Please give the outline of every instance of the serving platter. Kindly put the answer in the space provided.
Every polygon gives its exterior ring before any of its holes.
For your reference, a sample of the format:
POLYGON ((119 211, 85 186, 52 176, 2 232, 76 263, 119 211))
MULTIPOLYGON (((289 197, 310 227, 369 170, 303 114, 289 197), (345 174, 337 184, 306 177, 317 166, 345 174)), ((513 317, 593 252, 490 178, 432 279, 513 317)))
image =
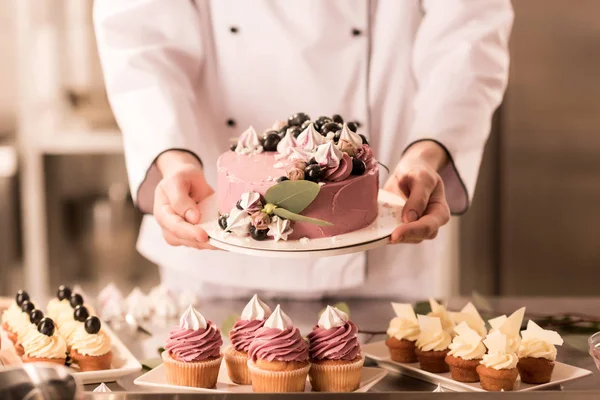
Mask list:
MULTIPOLYGON (((212 389, 208 389, 191 387, 168 384, 166 378, 164 364, 162 364, 134 380, 134 384, 157 389, 165 389, 162 391, 176 391, 206 393, 252 393, 252 389, 251 385, 238 385, 232 382, 229 378, 226 367, 224 360, 221 364, 217 381, 216 387, 212 389)), ((366 392, 387 375, 387 371, 381 368, 363 367, 361 375, 360 387, 354 392, 366 392)), ((307 378, 305 389, 306 392, 313 391, 307 378)))
MULTIPOLYGON (((80 372, 75 365, 70 368, 74 376, 83 384, 89 384, 115 381, 122 377, 141 370, 142 366, 129 350, 114 333, 106 323, 102 323, 102 328, 110 338, 112 343, 113 361, 110 369, 106 370, 80 372)), ((16 354, 14 347, 3 329, 0 329, 2 337, 2 346, 0 358, 8 365, 18 365, 22 364, 20 357, 16 354)))
MULTIPOLYGON (((419 363, 401 363, 391 360, 388 349, 384 341, 370 343, 360 347, 364 356, 372 359, 381 367, 392 371, 399 372, 407 376, 437 385, 453 391, 468 392, 484 392, 479 383, 464 383, 453 380, 449 372, 437 374, 425 371, 420 368, 419 363)), ((555 367, 553 372, 551 382, 537 385, 522 383, 518 377, 513 391, 528 391, 548 389, 564 383, 573 381, 591 375, 591 371, 555 361, 555 367)))
POLYGON ((389 192, 380 190, 378 196, 378 217, 371 225, 356 231, 328 238, 291 240, 276 242, 272 240, 258 241, 254 240, 249 237, 240 237, 224 232, 218 225, 218 213, 217 200, 215 195, 209 197, 200 204, 202 216, 212 216, 199 225, 210 235, 209 243, 219 249, 242 254, 265 257, 286 258, 317 258, 354 253, 373 249, 389 243, 390 236, 394 229, 400 224, 401 211, 405 201, 404 199, 389 192))

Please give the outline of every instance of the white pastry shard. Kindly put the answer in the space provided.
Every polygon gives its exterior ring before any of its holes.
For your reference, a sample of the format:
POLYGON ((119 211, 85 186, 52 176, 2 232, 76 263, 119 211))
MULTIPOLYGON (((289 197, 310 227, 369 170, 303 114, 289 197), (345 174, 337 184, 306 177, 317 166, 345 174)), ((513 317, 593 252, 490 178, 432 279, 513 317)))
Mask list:
POLYGON ((180 318, 180 327, 186 329, 193 330, 206 329, 208 325, 206 320, 204 316, 199 312, 190 304, 188 308, 180 318))
POLYGON ((288 237, 293 231, 291 227, 291 223, 289 220, 281 218, 276 216, 272 218, 271 222, 268 226, 269 230, 267 235, 273 237, 276 243, 280 240, 287 241, 288 237))
POLYGON ((262 152, 262 147, 257 133, 251 125, 250 127, 241 134, 238 140, 235 151, 242 154, 248 154, 258 152, 262 152))
POLYGON ((417 317, 411 304, 405 303, 396 303, 392 302, 391 304, 394 311, 397 317, 418 323, 417 317))
POLYGON ((244 308, 241 315, 241 320, 248 321, 259 320, 263 320, 271 315, 271 310, 269 306, 263 302, 258 298, 257 294, 254 295, 244 308))
POLYGON ((546 330, 542 328, 532 320, 529 320, 526 330, 522 331, 521 334, 523 340, 537 339, 548 343, 552 345, 556 345, 561 346, 564 342, 561 336, 556 331, 546 330))
POLYGON ((318 321, 318 326, 325 329, 331 329, 331 328, 344 326, 347 322, 349 318, 346 313, 334 307, 328 305, 324 312, 322 314, 318 321))
POLYGON ((507 337, 499 331, 495 331, 487 336, 483 341, 488 350, 488 354, 497 353, 505 353, 509 351, 507 344, 507 337))
POLYGON ((251 218, 249 214, 244 210, 240 210, 235 206, 230 212, 229 216, 227 219, 227 224, 226 231, 231 232, 237 236, 245 236, 249 233, 251 224, 251 218))
POLYGON ((321 144, 325 143, 325 139, 314 127, 313 123, 310 123, 306 129, 297 137, 297 146, 306 150, 311 151, 315 150, 321 144))
POLYGON ((112 392, 104 382, 103 382, 100 384, 92 391, 98 393, 103 393, 112 392))
POLYGON ((131 314, 137 319, 143 320, 149 317, 151 313, 151 309, 150 302, 147 296, 143 293, 139 287, 135 287, 128 296, 125 301, 127 314, 131 314))
POLYGON ((489 368, 499 370, 516 368, 518 361, 518 357, 515 352, 511 348, 511 344, 509 338, 504 334, 498 330, 496 330, 486 336, 483 342, 489 351, 484 355, 481 364, 489 368))
POLYGON ((470 302, 459 312, 454 312, 450 313, 453 321, 457 325, 462 322, 466 322, 470 327, 478 332, 481 337, 485 337, 487 334, 487 330, 485 326, 485 322, 473 304, 470 302))
POLYGON ((493 330, 496 330, 500 328, 500 326, 502 326, 507 319, 507 317, 506 315, 502 315, 489 320, 488 321, 488 322, 493 330))
POLYGON ((440 319, 443 328, 447 333, 453 334, 455 325, 451 317, 449 312, 447 311, 446 307, 440 304, 434 299, 430 297, 429 301, 430 305, 432 311, 427 315, 437 317, 440 319))
POLYGON ((281 309, 279 304, 277 306, 269 318, 265 322, 264 327, 281 330, 291 329, 293 325, 291 320, 281 309))
POLYGON ((428 316, 418 315, 418 320, 420 331, 416 344, 418 348, 424 351, 441 351, 447 349, 452 340, 450 333, 444 330, 440 318, 428 316))
POLYGON ((354 149, 357 149, 362 146, 362 139, 360 136, 349 129, 347 124, 344 124, 341 133, 339 140, 345 140, 351 144, 354 149))
POLYGON ((521 332, 522 340, 518 350, 519 357, 524 358, 543 358, 552 361, 556 360, 557 352, 556 346, 559 346, 563 344, 563 340, 557 332, 543 329, 533 321, 530 320, 527 325, 527 329, 521 332))

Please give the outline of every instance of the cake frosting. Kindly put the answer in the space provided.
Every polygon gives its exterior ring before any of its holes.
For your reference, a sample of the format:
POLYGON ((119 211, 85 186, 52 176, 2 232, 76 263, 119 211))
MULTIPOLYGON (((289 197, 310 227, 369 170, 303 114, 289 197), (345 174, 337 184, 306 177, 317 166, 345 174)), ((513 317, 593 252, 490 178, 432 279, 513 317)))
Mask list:
POLYGON ((527 325, 527 329, 521 332, 522 340, 518 352, 519 358, 543 358, 552 361, 556 361, 557 351, 556 345, 557 346, 563 345, 563 340, 557 332, 549 330, 545 330, 535 323, 534 321, 530 320, 527 325))
POLYGON ((50 336, 41 333, 36 330, 32 330, 31 333, 26 336, 22 343, 25 355, 30 357, 50 359, 56 359, 65 358, 67 349, 64 339, 59 335, 55 333, 50 336))
POLYGON ((266 319, 271 315, 271 310, 265 303, 260 300, 256 294, 255 294, 242 311, 241 317, 237 320, 229 334, 230 338, 231 344, 236 351, 244 352, 248 352, 251 343, 254 339, 259 329, 263 327, 266 319))
POLYGON ((96 333, 88 333, 82 323, 82 325, 77 328, 73 336, 71 347, 71 349, 76 351, 80 354, 86 356, 101 356, 106 354, 112 350, 112 343, 110 337, 102 330, 96 333))
POLYGON ((308 359, 308 346, 302 337, 298 328, 294 327, 291 320, 281 309, 279 304, 270 316, 265 322, 264 326, 258 331, 255 338, 250 345, 249 350, 249 356, 254 361, 259 359, 269 361, 298 362, 306 362, 308 359))
POLYGON ((197 310, 190 306, 182 316, 179 325, 172 328, 168 336, 165 349, 173 359, 188 362, 203 361, 220 357, 220 349, 223 343, 220 332, 214 323, 205 319, 197 310))
POLYGON ((351 361, 360 356, 360 345, 357 337, 358 331, 357 327, 353 322, 349 320, 348 315, 335 307, 327 306, 319 320, 317 325, 308 336, 309 346, 309 355, 312 360, 338 360, 351 361))
POLYGON ((512 369, 516 368, 518 361, 518 356, 509 348, 507 338, 504 334, 499 331, 496 331, 489 334, 483 341, 488 350, 487 354, 484 355, 480 363, 486 367, 497 370, 512 369))
POLYGON ((470 302, 459 312, 451 313, 452 321, 457 325, 465 321, 469 327, 474 330, 483 338, 487 335, 487 328, 486 330, 485 322, 473 304, 470 302))
POLYGON ((466 322, 462 322, 454 328, 457 335, 449 346, 449 355, 467 360, 482 359, 486 352, 486 348, 482 342, 482 338, 477 331, 469 327, 466 322))
POLYGON ((519 334, 521 327, 525 312, 525 306, 515 311, 508 317, 503 315, 488 321, 491 327, 490 334, 498 331, 504 334, 507 341, 507 345, 511 352, 516 353, 521 345, 521 338, 519 334))
POLYGON ((454 329, 455 325, 450 314, 447 310, 446 307, 440 304, 434 299, 430 297, 429 301, 431 309, 431 312, 427 314, 428 316, 437 317, 439 318, 441 323, 444 330, 452 335, 454 334, 454 329))
POLYGON ((445 330, 443 329, 441 321, 439 317, 435 317, 418 315, 418 317, 420 332, 419 336, 416 342, 416 346, 423 351, 442 351, 448 349, 452 339, 450 334, 445 330))
POLYGON ((389 326, 386 333, 391 337, 400 340, 416 341, 418 339, 420 332, 419 324, 414 311, 411 305, 406 303, 392 303, 392 306, 396 315, 395 317, 391 319, 389 326))

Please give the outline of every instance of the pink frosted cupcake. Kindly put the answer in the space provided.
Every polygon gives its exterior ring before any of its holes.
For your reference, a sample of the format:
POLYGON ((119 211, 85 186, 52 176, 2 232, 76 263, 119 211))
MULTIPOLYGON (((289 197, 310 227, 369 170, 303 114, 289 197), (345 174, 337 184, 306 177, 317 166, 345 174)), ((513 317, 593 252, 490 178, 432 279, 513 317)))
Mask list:
POLYGON ((318 324, 308 336, 311 367, 309 372, 309 376, 312 388, 316 391, 333 392, 350 392, 356 390, 359 386, 364 359, 361 355, 360 346, 357 336, 358 332, 357 326, 349 319, 347 314, 334 307, 328 306, 320 318, 318 324))
POLYGON ((250 359, 248 363, 254 392, 300 392, 304 391, 308 372, 310 368, 308 357, 308 346, 302 337, 298 328, 294 327, 289 317, 281 311, 279 304, 257 333, 249 348, 250 359))
POLYGON ((251 379, 248 367, 248 353, 251 343, 254 339, 259 329, 263 327, 265 321, 271 314, 270 308, 257 297, 256 293, 243 310, 240 319, 238 319, 229 334, 231 345, 224 350, 224 357, 230 379, 235 383, 247 385, 251 384, 251 379))
POLYGON ((216 384, 222 358, 220 350, 223 342, 219 330, 213 322, 207 320, 190 305, 181 318, 179 326, 174 326, 169 335, 162 357, 166 370, 167 383, 177 385, 204 388, 213 388, 216 384))

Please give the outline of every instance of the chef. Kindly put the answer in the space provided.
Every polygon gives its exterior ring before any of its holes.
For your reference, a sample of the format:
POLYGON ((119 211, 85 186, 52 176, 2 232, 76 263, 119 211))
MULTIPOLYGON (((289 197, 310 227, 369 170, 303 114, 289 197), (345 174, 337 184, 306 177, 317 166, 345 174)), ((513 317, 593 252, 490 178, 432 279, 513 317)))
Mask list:
POLYGON ((489 133, 492 115, 500 103, 506 87, 509 63, 508 42, 514 14, 508 0, 95 0, 94 17, 99 51, 110 101, 123 135, 127 167, 134 200, 145 214, 138 243, 139 252, 159 266, 162 282, 173 290, 192 289, 204 297, 246 297, 257 291, 264 296, 317 298, 322 296, 420 298, 436 294, 435 276, 441 274, 445 226, 451 214, 464 214, 473 195, 484 146, 489 133), (391 167, 389 176, 382 170, 383 187, 407 198, 400 225, 391 236, 392 244, 368 252, 326 258, 287 260, 253 257, 209 249, 207 234, 197 224, 202 218, 197 204, 214 192, 216 185, 216 160, 230 146, 230 139, 251 125, 261 130, 298 111, 312 116, 339 114, 360 124, 381 163, 391 167))

